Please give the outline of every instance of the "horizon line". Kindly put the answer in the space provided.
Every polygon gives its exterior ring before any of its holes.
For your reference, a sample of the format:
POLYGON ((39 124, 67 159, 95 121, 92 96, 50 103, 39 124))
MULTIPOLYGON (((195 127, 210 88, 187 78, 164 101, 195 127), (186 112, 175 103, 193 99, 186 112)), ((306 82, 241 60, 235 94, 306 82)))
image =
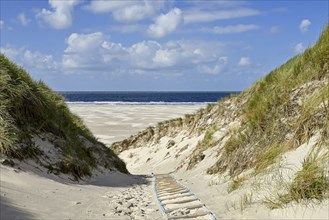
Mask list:
POLYGON ((178 92, 176 93, 182 92, 182 93, 186 92, 186 93, 190 92, 194 92, 198 93, 198 92, 202 93, 211 92, 243 92, 241 91, 234 90, 220 91, 197 91, 199 90, 195 91, 189 90, 184 91, 170 90, 161 90, 157 91, 153 90, 148 90, 142 91, 144 90, 139 90, 133 91, 135 90, 122 90, 118 91, 112 90, 55 90, 53 91, 60 92, 178 92))

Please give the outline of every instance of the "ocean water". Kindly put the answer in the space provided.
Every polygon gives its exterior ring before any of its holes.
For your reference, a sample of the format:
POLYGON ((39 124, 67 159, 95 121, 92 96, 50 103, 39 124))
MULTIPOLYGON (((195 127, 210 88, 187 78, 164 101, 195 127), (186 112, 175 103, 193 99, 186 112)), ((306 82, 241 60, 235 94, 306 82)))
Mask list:
POLYGON ((87 92, 58 92, 63 95, 68 103, 85 103, 108 104, 123 105, 127 104, 132 105, 139 105, 143 104, 152 105, 164 105, 168 104, 172 105, 177 104, 177 105, 192 104, 198 104, 213 103, 231 94, 235 94, 239 92, 129 92, 91 92, 93 91, 87 92))

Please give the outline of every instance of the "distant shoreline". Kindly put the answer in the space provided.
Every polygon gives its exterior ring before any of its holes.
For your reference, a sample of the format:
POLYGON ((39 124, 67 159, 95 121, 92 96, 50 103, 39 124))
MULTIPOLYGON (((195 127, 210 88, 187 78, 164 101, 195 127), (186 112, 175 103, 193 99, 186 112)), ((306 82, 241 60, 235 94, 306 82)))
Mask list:
POLYGON ((220 100, 233 94, 239 94, 235 92, 62 92, 61 95, 63 95, 67 103, 73 104, 77 103, 82 104, 102 104, 125 105, 205 105, 209 103, 216 103, 220 100))
POLYGON ((150 126, 154 126, 158 123, 163 121, 170 120, 175 118, 184 117, 185 114, 191 114, 206 106, 201 104, 195 105, 191 104, 175 105, 154 105, 144 105, 140 104, 134 105, 124 104, 118 105, 112 104, 78 103, 68 103, 68 106, 72 112, 76 114, 82 118, 88 127, 96 137, 108 146, 117 141, 120 141, 125 139, 132 135, 136 134, 150 126))
POLYGON ((95 101, 91 102, 75 101, 77 102, 66 101, 67 104, 73 105, 77 104, 88 105, 135 105, 133 106, 138 105, 178 105, 176 106, 183 105, 199 105, 201 106, 209 104, 215 104, 218 102, 109 102, 95 101))

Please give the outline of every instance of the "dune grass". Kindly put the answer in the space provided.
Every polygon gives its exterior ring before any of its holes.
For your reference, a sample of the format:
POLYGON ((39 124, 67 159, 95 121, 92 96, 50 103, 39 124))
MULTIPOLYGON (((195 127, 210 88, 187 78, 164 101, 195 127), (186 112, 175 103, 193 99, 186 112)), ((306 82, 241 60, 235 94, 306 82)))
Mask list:
POLYGON ((329 197, 329 174, 328 176, 329 153, 328 149, 322 150, 321 148, 317 147, 304 159, 301 170, 296 173, 292 182, 285 186, 287 189, 285 193, 281 194, 274 195, 264 200, 264 204, 268 207, 272 209, 281 208, 290 203, 295 202, 299 203, 304 202, 315 199, 316 200, 321 201, 329 197))
POLYGON ((207 129, 203 138, 198 144, 195 148, 189 161, 187 169, 191 169, 198 163, 204 159, 204 154, 202 153, 214 144, 213 134, 217 131, 218 131, 218 126, 215 124, 214 124, 207 129))
POLYGON ((97 150, 101 149, 101 153, 109 160, 117 160, 117 164, 120 171, 126 172, 125 166, 119 163, 120 161, 111 150, 106 148, 102 143, 98 142, 79 117, 70 112, 62 96, 52 91, 45 83, 33 81, 29 75, 22 69, 1 54, 0 57, 0 154, 16 158, 21 160, 36 157, 42 153, 38 149, 33 143, 32 138, 41 134, 50 133, 59 138, 55 144, 62 149, 65 158, 59 166, 62 167, 61 171, 71 173, 79 177, 90 175, 90 170, 97 165, 95 155, 97 150), (85 141, 88 141, 93 144, 98 146, 98 148, 87 148, 85 141))
POLYGON ((264 170, 273 163, 283 153, 298 146, 307 141, 318 131, 322 131, 323 142, 328 141, 328 134, 329 116, 328 112, 329 88, 328 82, 329 74, 329 26, 326 26, 324 30, 316 44, 308 49, 303 53, 293 58, 258 81, 249 89, 240 94, 240 98, 248 98, 247 102, 242 106, 242 126, 234 132, 224 146, 225 151, 214 166, 208 169, 208 173, 212 173, 222 172, 228 170, 233 177, 247 169, 256 167, 256 173, 264 170), (303 96, 306 100, 297 100, 303 96))

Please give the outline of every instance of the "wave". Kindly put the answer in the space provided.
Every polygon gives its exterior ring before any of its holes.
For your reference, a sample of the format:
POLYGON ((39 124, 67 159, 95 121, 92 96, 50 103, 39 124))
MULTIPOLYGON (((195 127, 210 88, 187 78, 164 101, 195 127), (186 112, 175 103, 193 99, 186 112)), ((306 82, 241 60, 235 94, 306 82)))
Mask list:
POLYGON ((65 103, 72 104, 87 104, 106 105, 201 105, 214 104, 218 102, 131 102, 113 101, 68 101, 65 103))

